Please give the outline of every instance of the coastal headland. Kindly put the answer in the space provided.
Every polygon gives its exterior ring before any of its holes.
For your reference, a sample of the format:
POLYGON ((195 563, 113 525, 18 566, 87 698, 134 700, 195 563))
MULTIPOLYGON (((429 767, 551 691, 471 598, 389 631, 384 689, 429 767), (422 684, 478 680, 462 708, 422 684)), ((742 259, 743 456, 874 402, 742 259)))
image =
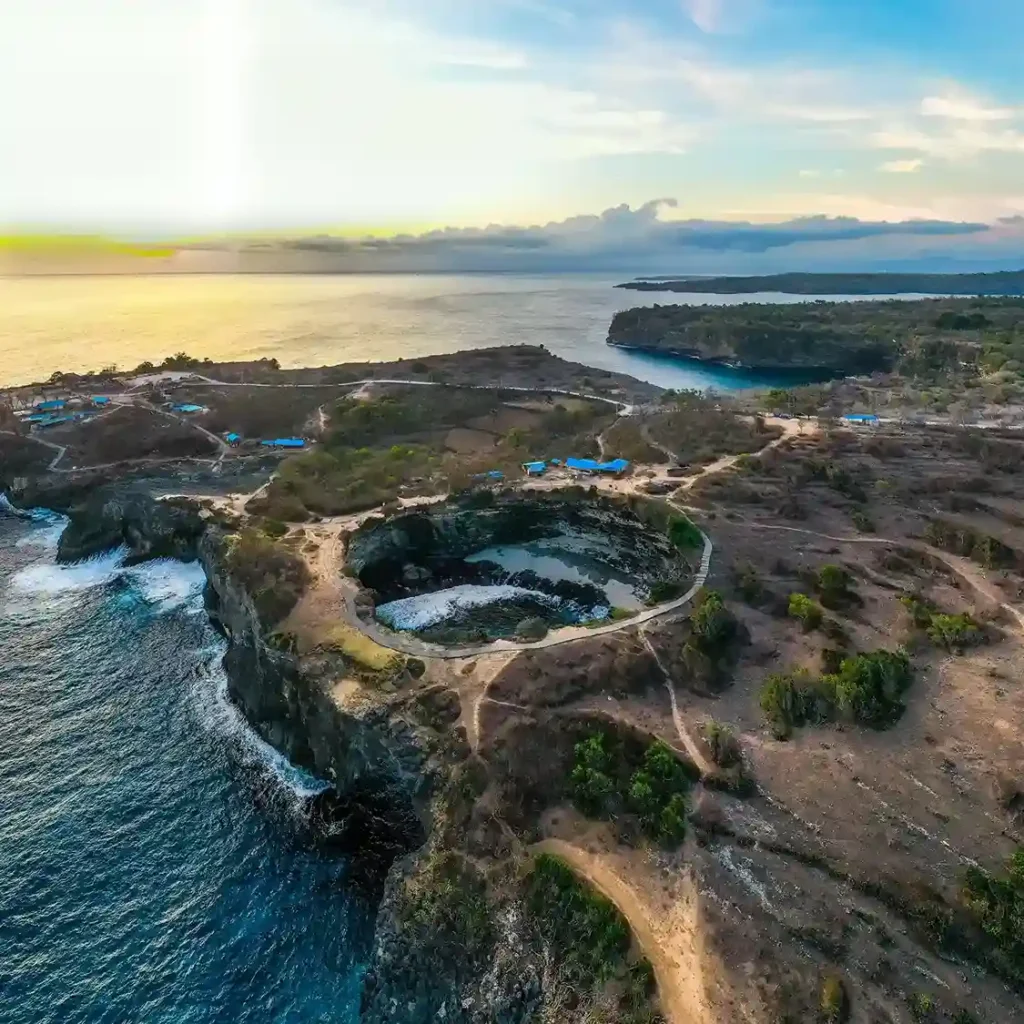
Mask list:
POLYGON ((331 787, 315 801, 327 835, 356 857, 358 877, 379 908, 360 1009, 364 1023, 602 1021, 716 1024, 725 1021, 1020 1021, 1024 977, 1021 848, 1024 807, 1024 691, 1018 686, 1024 638, 1024 449, 1014 351, 1019 339, 1009 299, 964 303, 808 317, 799 343, 784 307, 760 307, 772 330, 750 327, 751 310, 732 306, 729 334, 672 306, 615 321, 608 339, 752 365, 829 368, 832 382, 732 397, 675 393, 522 346, 379 364, 282 371, 271 361, 217 365, 183 355, 128 373, 65 375, 5 393, 0 411, 0 486, 15 507, 48 506, 70 516, 57 557, 73 561, 124 543, 132 560, 164 556, 200 561, 207 575, 207 610, 226 638, 230 694, 255 730, 331 787))

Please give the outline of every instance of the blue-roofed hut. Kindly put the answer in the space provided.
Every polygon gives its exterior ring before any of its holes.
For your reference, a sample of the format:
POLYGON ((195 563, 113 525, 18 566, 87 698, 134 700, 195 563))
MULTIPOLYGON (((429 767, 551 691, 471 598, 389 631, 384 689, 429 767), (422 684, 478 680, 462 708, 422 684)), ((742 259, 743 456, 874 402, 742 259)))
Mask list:
POLYGON ((304 439, 296 438, 281 438, 270 440, 262 440, 261 445, 268 447, 290 449, 299 449, 304 448, 306 443, 304 439))
POLYGON ((523 464, 523 469, 528 476, 540 476, 544 474, 547 467, 545 461, 534 461, 523 464))

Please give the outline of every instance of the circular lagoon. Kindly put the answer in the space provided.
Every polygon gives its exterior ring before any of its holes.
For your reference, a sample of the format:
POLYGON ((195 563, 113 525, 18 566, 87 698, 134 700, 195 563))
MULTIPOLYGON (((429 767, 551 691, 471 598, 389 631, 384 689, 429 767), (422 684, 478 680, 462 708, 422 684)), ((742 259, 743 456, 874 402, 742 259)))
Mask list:
POLYGON ((657 601, 666 600, 685 590, 694 572, 693 559, 678 551, 666 536, 664 507, 595 497, 582 490, 528 498, 519 495, 476 497, 475 501, 408 513, 366 526, 350 539, 348 568, 373 595, 376 620, 385 627, 437 643, 461 644, 516 637, 534 639, 548 630, 624 618, 657 601))

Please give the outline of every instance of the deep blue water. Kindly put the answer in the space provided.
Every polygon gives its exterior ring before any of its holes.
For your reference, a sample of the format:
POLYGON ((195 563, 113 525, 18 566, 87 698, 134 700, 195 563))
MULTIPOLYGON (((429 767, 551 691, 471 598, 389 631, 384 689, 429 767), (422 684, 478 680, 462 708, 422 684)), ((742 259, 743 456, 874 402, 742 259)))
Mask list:
POLYGON ((290 1024, 353 1021, 357 1016, 360 958, 368 928, 364 912, 347 894, 344 862, 317 853, 302 840, 303 797, 317 785, 256 739, 226 700, 220 661, 223 646, 202 612, 200 569, 162 561, 126 571, 117 554, 65 569, 52 563, 60 524, 26 523, 0 513, 0 1022, 18 1024, 252 1022, 290 1024))

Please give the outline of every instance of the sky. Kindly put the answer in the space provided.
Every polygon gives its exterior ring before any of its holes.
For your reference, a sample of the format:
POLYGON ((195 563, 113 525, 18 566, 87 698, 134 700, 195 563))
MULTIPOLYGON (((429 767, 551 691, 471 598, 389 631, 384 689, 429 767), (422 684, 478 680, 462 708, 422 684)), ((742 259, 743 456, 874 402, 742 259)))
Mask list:
POLYGON ((785 224, 804 217, 850 217, 873 223, 915 220, 1005 225, 1024 212, 1024 5, 1018 0, 0 0, 0 224, 12 229, 87 230, 176 234, 233 231, 415 234, 443 227, 485 229, 489 225, 545 225, 621 209, 653 211, 657 220, 785 224))

